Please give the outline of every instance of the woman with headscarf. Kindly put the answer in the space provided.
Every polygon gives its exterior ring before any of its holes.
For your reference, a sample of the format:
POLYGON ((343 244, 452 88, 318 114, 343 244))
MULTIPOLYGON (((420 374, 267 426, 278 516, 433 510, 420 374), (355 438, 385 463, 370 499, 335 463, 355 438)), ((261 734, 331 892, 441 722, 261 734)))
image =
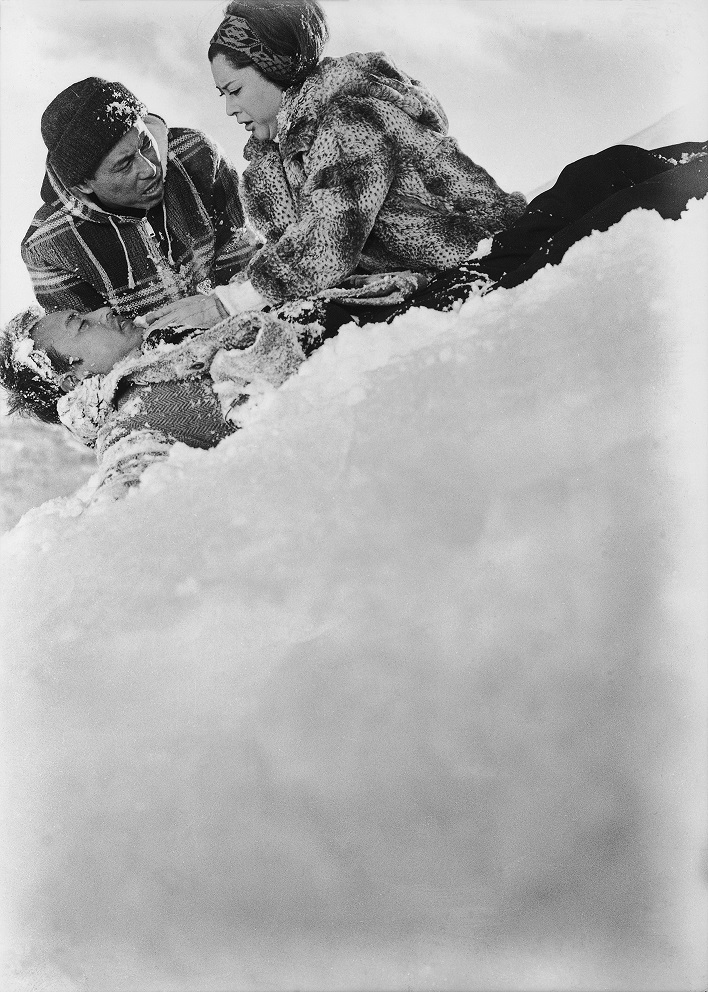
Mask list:
MULTIPOLYGON (((333 328, 354 312, 361 322, 388 318, 408 303, 444 309, 473 292, 485 292, 517 270, 530 273, 548 261, 559 261, 566 246, 592 230, 598 210, 609 226, 637 203, 662 210, 665 200, 676 196, 684 204, 704 189, 703 166, 684 168, 694 157, 705 157, 705 145, 693 143, 653 151, 618 145, 565 167, 555 186, 528 205, 520 193, 505 193, 485 170, 466 156, 448 133, 442 105, 424 85, 397 68, 384 52, 322 58, 328 28, 318 0, 233 0, 211 40, 208 54, 214 80, 227 112, 252 134, 243 152, 249 163, 241 179, 242 200, 249 220, 266 242, 247 265, 248 282, 215 290, 228 312, 308 297, 316 299, 318 319, 333 328), (480 242, 492 249, 480 259, 480 242), (548 241, 555 238, 555 255, 548 241)), ((179 302, 156 313, 159 323, 176 319, 195 320, 179 302)))
MULTIPOLYGON (((215 84, 229 114, 252 134, 243 152, 249 163, 242 177, 242 198, 248 218, 267 243, 253 258, 247 270, 252 287, 267 303, 312 296, 342 285, 349 277, 409 272, 408 281, 391 280, 400 290, 420 285, 428 277, 470 258, 482 240, 510 226, 525 211, 526 199, 519 193, 505 193, 485 170, 470 159, 447 133, 448 122, 440 102, 424 85, 398 68, 384 52, 355 53, 338 58, 321 57, 328 34, 324 14, 317 0, 237 2, 230 3, 211 41, 208 54, 215 84)), ((353 296, 372 281, 354 279, 353 296)), ((379 287, 387 282, 385 278, 372 280, 379 287)), ((229 307, 228 293, 218 294, 229 307)))

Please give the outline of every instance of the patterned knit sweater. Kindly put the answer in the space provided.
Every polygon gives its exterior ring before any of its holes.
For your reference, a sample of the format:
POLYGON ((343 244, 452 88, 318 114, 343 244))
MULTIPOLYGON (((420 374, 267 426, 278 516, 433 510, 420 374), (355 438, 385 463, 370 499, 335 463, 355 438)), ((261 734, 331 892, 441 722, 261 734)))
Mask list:
POLYGON ((245 224, 238 191, 238 173, 205 134, 189 129, 168 129, 161 119, 151 115, 144 121, 156 138, 165 174, 163 209, 159 208, 164 236, 163 246, 146 216, 127 216, 108 212, 87 196, 65 187, 50 167, 41 190, 46 203, 36 214, 22 244, 22 254, 38 301, 46 310, 75 309, 84 312, 110 304, 123 316, 135 317, 179 299, 224 284, 243 269, 259 244, 245 224))
POLYGON ((242 177, 242 199, 249 219, 267 242, 249 264, 248 273, 257 291, 272 301, 312 295, 355 273, 374 273, 406 269, 429 273, 449 268, 469 258, 482 240, 510 226, 524 211, 526 202, 521 193, 504 193, 488 173, 463 153, 454 138, 447 136, 447 119, 439 102, 423 85, 398 69, 383 52, 324 59, 301 87, 286 90, 278 120, 278 142, 250 139, 244 152, 249 164, 242 177))

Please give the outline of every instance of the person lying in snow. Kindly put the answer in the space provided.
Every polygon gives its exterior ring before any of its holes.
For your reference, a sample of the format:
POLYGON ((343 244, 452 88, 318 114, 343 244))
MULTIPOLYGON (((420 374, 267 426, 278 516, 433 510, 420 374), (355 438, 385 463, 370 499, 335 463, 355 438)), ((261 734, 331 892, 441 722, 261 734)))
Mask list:
POLYGON ((97 495, 118 497, 137 482, 145 467, 166 455, 175 441, 199 448, 211 448, 239 427, 239 406, 254 393, 279 386, 323 339, 321 324, 312 323, 306 328, 256 311, 227 319, 209 330, 197 331, 183 328, 152 330, 107 308, 84 314, 69 310, 48 314, 36 304, 11 319, 0 340, 0 381, 10 395, 10 409, 50 423, 63 423, 79 441, 96 449, 99 470, 93 484, 97 495))
MULTIPOLYGON (((102 467, 101 486, 136 482, 144 466, 165 454, 176 439, 198 447, 210 447, 237 427, 239 400, 256 380, 276 385, 297 368, 302 359, 353 317, 348 306, 323 294, 318 298, 286 304, 269 313, 255 311, 231 318, 200 334, 145 329, 116 318, 107 310, 80 317, 73 312, 56 315, 60 323, 51 322, 35 307, 14 318, 3 337, 0 358, 0 382, 11 392, 13 409, 29 411, 47 422, 63 421, 85 443, 96 446, 102 467), (117 354, 86 355, 74 345, 82 318, 99 338, 110 331, 119 340, 117 354), (217 404, 210 379, 224 402, 217 404)), ((515 226, 494 239, 490 253, 440 274, 426 289, 414 293, 404 304, 359 308, 358 322, 391 320, 415 306, 449 311, 472 294, 518 285, 548 264, 558 264, 570 245, 596 230, 605 231, 633 208, 653 209, 665 218, 678 219, 690 200, 708 194, 708 144, 685 143, 648 152, 631 146, 617 146, 568 166, 553 188, 537 197, 515 226)))
MULTIPOLYGON (((249 163, 241 178, 241 195, 248 220, 267 242, 249 261, 246 271, 254 289, 269 303, 311 296, 336 286, 341 299, 351 287, 356 300, 362 283, 347 284, 348 277, 408 270, 419 275, 418 286, 430 275, 460 263, 472 255, 480 241, 510 226, 523 212, 527 203, 521 192, 504 193, 488 172, 465 155, 448 131, 448 121, 439 100, 420 82, 399 69, 384 52, 355 53, 338 58, 320 58, 328 33, 324 12, 316 0, 259 0, 230 3, 207 51, 214 79, 227 113, 252 134, 243 152, 249 163)), ((162 310, 166 321, 186 317, 184 306, 178 303, 162 310)), ((221 301, 229 308, 228 293, 219 293, 221 301)), ((188 318, 198 321, 193 308, 188 318)))

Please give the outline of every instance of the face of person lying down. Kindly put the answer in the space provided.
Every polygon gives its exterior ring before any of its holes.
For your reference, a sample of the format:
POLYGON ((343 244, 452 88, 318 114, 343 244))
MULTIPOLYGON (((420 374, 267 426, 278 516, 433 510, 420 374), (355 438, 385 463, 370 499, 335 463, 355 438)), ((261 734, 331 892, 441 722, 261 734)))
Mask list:
POLYGON ((52 351, 71 366, 71 375, 77 380, 93 375, 107 373, 122 359, 134 351, 139 351, 143 341, 144 329, 129 319, 118 316, 109 306, 87 313, 78 313, 72 310, 60 311, 45 315, 38 323, 32 335, 35 344, 44 351, 52 351))

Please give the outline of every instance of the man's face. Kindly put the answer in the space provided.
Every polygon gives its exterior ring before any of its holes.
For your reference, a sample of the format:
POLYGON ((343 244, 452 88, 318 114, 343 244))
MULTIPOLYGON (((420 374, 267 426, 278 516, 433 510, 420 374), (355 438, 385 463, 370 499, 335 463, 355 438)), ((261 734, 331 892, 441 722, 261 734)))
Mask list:
POLYGON ((93 193, 105 207, 119 211, 124 207, 148 210, 161 201, 164 193, 164 180, 156 141, 140 119, 132 129, 119 140, 98 166, 95 176, 79 184, 79 189, 86 193, 93 193))
POLYGON ((72 375, 79 380, 91 375, 106 373, 112 369, 117 362, 132 352, 140 349, 143 339, 143 329, 127 318, 118 317, 108 306, 92 312, 80 314, 70 310, 48 314, 39 321, 32 334, 33 342, 44 351, 52 348, 63 358, 72 363, 72 375))

